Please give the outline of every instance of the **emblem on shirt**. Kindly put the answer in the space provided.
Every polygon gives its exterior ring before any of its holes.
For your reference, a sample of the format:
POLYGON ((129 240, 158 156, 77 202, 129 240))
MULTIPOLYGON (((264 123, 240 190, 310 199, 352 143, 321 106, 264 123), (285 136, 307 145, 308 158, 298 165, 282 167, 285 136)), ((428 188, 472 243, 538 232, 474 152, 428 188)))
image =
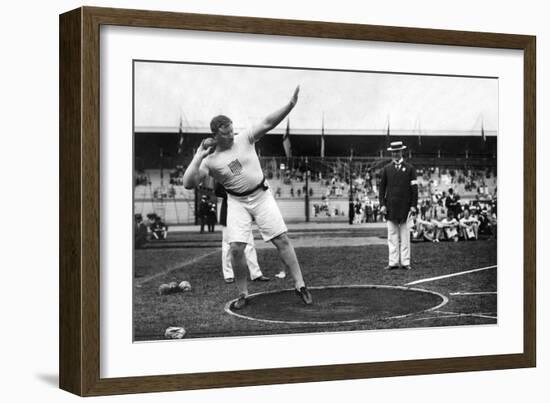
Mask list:
POLYGON ((229 168, 234 175, 238 175, 242 173, 242 165, 238 159, 234 159, 236 160, 230 162, 228 165, 229 168))

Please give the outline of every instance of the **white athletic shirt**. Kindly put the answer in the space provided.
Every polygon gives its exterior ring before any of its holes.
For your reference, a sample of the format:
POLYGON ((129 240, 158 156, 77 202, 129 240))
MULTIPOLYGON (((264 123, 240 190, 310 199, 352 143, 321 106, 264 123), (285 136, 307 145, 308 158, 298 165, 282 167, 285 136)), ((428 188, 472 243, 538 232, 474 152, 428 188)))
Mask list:
POLYGON ((233 144, 231 148, 221 151, 217 150, 202 160, 201 165, 201 169, 206 169, 211 176, 225 188, 238 193, 242 193, 252 189, 258 185, 263 179, 263 172, 261 168, 260 162, 255 150, 254 142, 250 142, 251 134, 247 131, 235 135, 233 144))

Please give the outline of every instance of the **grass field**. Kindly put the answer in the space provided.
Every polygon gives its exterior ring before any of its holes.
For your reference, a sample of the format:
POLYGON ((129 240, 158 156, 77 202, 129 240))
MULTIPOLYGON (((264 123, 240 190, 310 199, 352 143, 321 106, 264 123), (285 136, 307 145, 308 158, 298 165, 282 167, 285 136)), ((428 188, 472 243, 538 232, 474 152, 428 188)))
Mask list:
MULTIPOLYGON (((135 251, 134 268, 134 340, 139 341, 164 339, 164 330, 170 326, 184 326, 187 332, 186 338, 380 329, 497 324, 497 251, 496 240, 484 240, 454 243, 420 243, 412 245, 412 270, 383 271, 387 261, 386 231, 382 228, 350 227, 340 224, 332 228, 291 230, 290 236, 298 246, 296 250, 306 282, 312 290, 314 308, 306 307, 290 290, 294 287, 289 275, 285 280, 275 279, 269 282, 251 282, 249 288, 250 294, 259 293, 244 310, 238 312, 243 318, 228 313, 225 309, 228 302, 237 297, 236 285, 224 283, 221 271, 221 233, 201 234, 189 232, 171 233, 166 241, 147 244, 145 248, 135 251), (192 291, 168 295, 157 295, 159 284, 183 280, 190 281, 192 291), (449 301, 436 310, 415 309, 415 304, 438 305, 432 294, 416 293, 413 298, 404 292, 408 286, 439 294, 449 301), (405 287, 390 289, 390 294, 374 288, 339 288, 336 295, 327 287, 372 285, 405 287), (395 319, 390 312, 406 312, 407 316, 395 319), (461 273, 480 268, 484 270, 461 273), (359 315, 356 321, 352 320, 355 314, 359 315)), ((271 277, 281 269, 282 265, 275 249, 257 240, 258 260, 264 274, 271 277)))

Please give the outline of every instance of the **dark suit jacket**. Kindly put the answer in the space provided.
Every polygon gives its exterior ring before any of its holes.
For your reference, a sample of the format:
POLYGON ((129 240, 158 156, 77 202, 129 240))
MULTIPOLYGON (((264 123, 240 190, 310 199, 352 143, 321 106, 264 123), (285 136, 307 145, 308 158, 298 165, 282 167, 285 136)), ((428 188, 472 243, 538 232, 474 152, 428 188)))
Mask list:
POLYGON ((409 211, 412 206, 417 207, 418 197, 417 175, 414 166, 404 161, 398 170, 392 161, 382 169, 380 187, 380 193, 379 197, 381 206, 386 206, 387 210, 387 220, 398 223, 402 223, 406 221, 409 211))

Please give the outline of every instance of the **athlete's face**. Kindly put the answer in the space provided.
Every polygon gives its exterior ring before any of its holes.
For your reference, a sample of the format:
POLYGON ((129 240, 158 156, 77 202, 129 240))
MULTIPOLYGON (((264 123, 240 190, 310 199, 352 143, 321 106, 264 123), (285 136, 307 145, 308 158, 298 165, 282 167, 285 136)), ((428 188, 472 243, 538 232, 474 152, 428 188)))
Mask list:
POLYGON ((216 136, 216 140, 220 143, 221 143, 225 146, 230 145, 232 142, 234 138, 234 134, 232 122, 227 124, 219 128, 216 136))

